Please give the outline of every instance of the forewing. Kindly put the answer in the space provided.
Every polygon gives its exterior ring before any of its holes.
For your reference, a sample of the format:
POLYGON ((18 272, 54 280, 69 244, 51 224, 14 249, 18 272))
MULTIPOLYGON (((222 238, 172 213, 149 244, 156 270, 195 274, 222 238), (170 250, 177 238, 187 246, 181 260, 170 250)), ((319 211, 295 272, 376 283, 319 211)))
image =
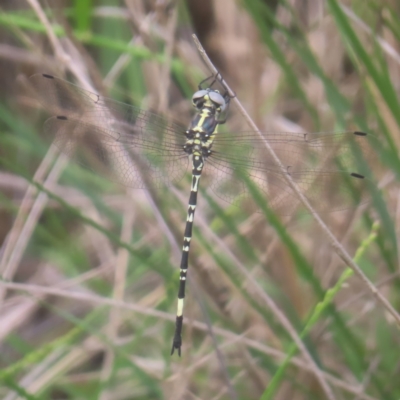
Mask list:
POLYGON ((182 150, 185 140, 183 127, 157 114, 89 92, 64 80, 43 74, 31 76, 30 81, 36 90, 41 102, 47 110, 56 116, 46 121, 45 130, 48 137, 55 138, 54 143, 62 152, 75 159, 82 165, 96 172, 100 172, 116 182, 135 188, 146 187, 150 184, 169 184, 182 178, 186 171, 188 162, 186 153, 182 150))

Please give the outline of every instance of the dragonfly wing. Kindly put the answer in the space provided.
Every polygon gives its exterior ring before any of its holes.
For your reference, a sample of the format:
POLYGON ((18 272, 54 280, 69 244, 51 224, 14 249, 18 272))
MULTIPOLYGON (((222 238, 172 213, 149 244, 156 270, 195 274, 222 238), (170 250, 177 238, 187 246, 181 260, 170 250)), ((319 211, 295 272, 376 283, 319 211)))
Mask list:
POLYGON ((228 134, 223 134, 217 138, 209 161, 212 178, 211 187, 218 196, 231 203, 241 205, 244 199, 254 208, 259 208, 255 203, 246 180, 250 179, 261 191, 269 207, 281 215, 291 215, 302 205, 298 197, 289 186, 285 176, 288 173, 317 212, 324 213, 346 209, 366 200, 368 196, 367 190, 368 182, 365 169, 366 158, 371 156, 374 143, 374 138, 362 133, 347 132, 331 134, 264 134, 262 139, 254 132, 245 132, 240 135, 235 134, 229 139, 228 134), (283 170, 273 159, 267 149, 264 140, 271 146, 283 165, 283 170))
POLYGON ((53 144, 62 152, 86 168, 100 174, 110 180, 132 188, 144 188, 153 185, 157 186, 168 185, 181 179, 187 170, 188 158, 181 148, 171 143, 167 144, 160 140, 161 134, 157 130, 157 140, 154 140, 154 135, 147 129, 136 127, 129 132, 125 128, 125 132, 121 134, 122 128, 114 130, 89 123, 82 120, 77 120, 62 116, 49 118, 45 124, 45 134, 54 138, 53 144))
POLYGON ((127 186, 136 188, 147 187, 150 183, 154 185, 167 184, 177 181, 184 175, 188 165, 187 154, 182 150, 185 142, 184 128, 158 114, 107 98, 85 90, 62 79, 44 74, 36 74, 29 78, 47 112, 56 115, 45 123, 46 135, 51 138, 58 149, 94 172, 100 172, 115 181, 127 186))
POLYGON ((146 111, 138 107, 120 102, 114 100, 83 89, 65 80, 46 74, 35 74, 28 79, 34 89, 39 100, 49 114, 56 115, 63 115, 75 119, 83 119, 101 126, 107 125, 111 128, 115 119, 127 125, 134 124, 150 125, 157 131, 159 127, 164 128, 172 135, 179 135, 186 129, 180 125, 161 115, 150 111, 146 111))

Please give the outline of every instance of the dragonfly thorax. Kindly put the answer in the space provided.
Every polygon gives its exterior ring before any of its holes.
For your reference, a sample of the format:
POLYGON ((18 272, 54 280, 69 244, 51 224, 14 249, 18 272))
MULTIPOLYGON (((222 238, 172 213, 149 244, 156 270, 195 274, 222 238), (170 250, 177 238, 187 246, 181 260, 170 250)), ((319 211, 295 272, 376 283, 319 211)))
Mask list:
POLYGON ((221 114, 226 111, 228 103, 224 97, 216 90, 208 88, 195 92, 192 98, 193 106, 196 108, 197 112, 190 125, 189 129, 185 132, 186 142, 183 147, 184 151, 190 155, 192 154, 207 157, 211 154, 211 149, 217 130, 218 124, 223 123, 219 118, 221 114))

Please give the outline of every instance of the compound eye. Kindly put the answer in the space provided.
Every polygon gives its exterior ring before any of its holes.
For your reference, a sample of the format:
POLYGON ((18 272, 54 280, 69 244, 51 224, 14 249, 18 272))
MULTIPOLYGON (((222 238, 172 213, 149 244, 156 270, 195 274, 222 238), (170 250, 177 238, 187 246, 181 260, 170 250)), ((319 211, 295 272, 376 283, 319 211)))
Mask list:
POLYGON ((200 101, 204 99, 204 98, 208 93, 208 91, 206 90, 200 90, 196 92, 195 92, 192 97, 192 101, 194 104, 198 104, 199 102, 200 101))
POLYGON ((211 101, 219 106, 221 110, 221 112, 225 111, 226 107, 226 102, 224 98, 221 94, 216 91, 210 91, 209 93, 209 97, 211 101))

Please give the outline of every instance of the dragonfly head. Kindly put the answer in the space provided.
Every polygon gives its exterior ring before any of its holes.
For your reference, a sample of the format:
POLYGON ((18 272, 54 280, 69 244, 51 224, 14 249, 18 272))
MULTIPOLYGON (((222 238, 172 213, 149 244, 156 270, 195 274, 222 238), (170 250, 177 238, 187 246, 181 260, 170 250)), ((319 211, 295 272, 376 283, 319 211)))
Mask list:
POLYGON ((218 114, 223 113, 227 108, 228 104, 224 96, 221 95, 218 90, 214 90, 209 88, 205 89, 202 89, 194 93, 192 97, 192 102, 195 108, 199 110, 205 106, 214 108, 218 114))

